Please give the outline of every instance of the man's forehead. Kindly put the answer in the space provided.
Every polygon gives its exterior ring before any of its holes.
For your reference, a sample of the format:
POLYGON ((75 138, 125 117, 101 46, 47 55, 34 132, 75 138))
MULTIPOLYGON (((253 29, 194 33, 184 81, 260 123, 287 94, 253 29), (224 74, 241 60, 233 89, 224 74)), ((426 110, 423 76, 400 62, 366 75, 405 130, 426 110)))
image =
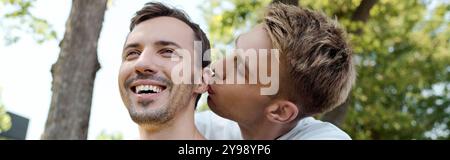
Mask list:
POLYGON ((238 48, 245 49, 271 49, 272 45, 270 38, 267 32, 264 28, 263 25, 258 25, 253 28, 253 29, 246 33, 244 33, 238 36, 235 40, 236 45, 234 45, 238 48))
POLYGON ((194 40, 194 33, 192 29, 188 25, 182 21, 172 17, 168 17, 162 16, 164 17, 159 17, 146 20, 140 23, 131 31, 127 37, 127 43, 135 43, 144 39, 154 39, 170 41, 174 41, 181 44, 185 43, 192 44, 194 40))
POLYGON ((176 18, 167 16, 160 16, 162 17, 157 17, 145 20, 136 25, 134 29, 141 27, 148 28, 158 28, 162 27, 165 29, 171 29, 175 27, 178 29, 181 29, 185 31, 189 31, 193 32, 193 31, 189 25, 182 21, 176 18))

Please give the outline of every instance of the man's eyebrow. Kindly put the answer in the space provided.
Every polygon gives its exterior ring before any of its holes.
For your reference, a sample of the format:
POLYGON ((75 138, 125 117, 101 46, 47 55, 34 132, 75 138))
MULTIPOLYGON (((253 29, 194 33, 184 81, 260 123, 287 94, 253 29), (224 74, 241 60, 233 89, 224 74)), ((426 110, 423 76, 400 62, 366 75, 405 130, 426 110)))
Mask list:
POLYGON ((125 51, 126 49, 131 48, 136 48, 140 46, 138 43, 129 43, 131 44, 126 44, 123 50, 125 51))
POLYGON ((239 39, 241 35, 240 35, 235 39, 234 43, 236 44, 234 44, 236 48, 237 46, 237 44, 239 39))
POLYGON ((159 40, 161 41, 158 41, 154 42, 154 45, 165 46, 173 45, 174 46, 178 48, 181 48, 181 46, 175 42, 169 41, 159 40))

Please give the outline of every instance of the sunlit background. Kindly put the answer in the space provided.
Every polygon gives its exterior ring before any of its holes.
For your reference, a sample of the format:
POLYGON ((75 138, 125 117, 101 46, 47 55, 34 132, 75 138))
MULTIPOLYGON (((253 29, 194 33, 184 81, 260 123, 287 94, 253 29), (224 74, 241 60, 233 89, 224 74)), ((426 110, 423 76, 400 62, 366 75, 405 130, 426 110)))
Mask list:
MULTIPOLYGON (((399 1, 377 0, 300 0, 299 5, 322 11, 329 16, 337 19, 349 31, 349 39, 354 49, 358 75, 357 81, 348 104, 335 112, 337 116, 317 116, 338 125, 354 139, 450 139, 450 0, 417 0, 399 1), (357 11, 361 2, 375 2, 372 8, 365 8, 370 15, 366 17, 357 11)), ((4 15, 15 8, 4 4, 7 0, 0 0, 0 132, 2 123, 2 106, 8 111, 30 119, 26 139, 39 139, 44 130, 51 99, 51 87, 52 77, 50 71, 51 65, 56 62, 60 49, 58 45, 64 36, 65 26, 71 7, 71 0, 27 0, 33 3, 29 10, 30 14, 48 23, 32 23, 37 30, 31 30, 27 20, 22 21, 4 15)), ((108 5, 99 41, 98 54, 101 67, 96 76, 90 121, 88 139, 107 139, 109 134, 119 139, 139 139, 137 127, 130 119, 127 111, 123 105, 118 91, 117 76, 121 61, 120 56, 123 43, 128 32, 130 19, 148 0, 111 0, 108 5)), ((247 30, 256 23, 262 14, 262 9, 269 4, 272 0, 250 1, 234 0, 167 0, 163 2, 184 10, 206 31, 214 46, 221 49, 230 48, 235 36, 247 30)), ((201 108, 206 108, 204 103, 201 108)))

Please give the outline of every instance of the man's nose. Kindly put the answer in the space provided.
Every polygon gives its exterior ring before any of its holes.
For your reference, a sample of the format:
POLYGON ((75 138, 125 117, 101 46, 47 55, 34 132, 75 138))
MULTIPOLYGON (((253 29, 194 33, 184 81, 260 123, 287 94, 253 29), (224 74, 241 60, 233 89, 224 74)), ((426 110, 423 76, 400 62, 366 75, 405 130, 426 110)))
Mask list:
POLYGON ((155 74, 157 71, 157 67, 155 59, 156 57, 152 55, 154 54, 143 52, 138 59, 135 65, 135 71, 136 73, 145 74, 155 74))

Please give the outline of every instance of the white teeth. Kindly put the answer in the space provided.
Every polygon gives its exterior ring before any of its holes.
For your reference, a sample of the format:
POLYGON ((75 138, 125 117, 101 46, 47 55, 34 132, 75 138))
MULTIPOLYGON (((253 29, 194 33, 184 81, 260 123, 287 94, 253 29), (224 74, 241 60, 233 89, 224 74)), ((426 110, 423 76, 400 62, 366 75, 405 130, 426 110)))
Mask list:
POLYGON ((136 93, 141 93, 143 91, 152 91, 158 93, 159 93, 163 90, 160 87, 151 85, 138 85, 140 86, 136 86, 136 93))
POLYGON ((149 89, 155 92, 156 92, 156 88, 155 90, 156 87, 154 86, 150 86, 150 88, 149 89))

